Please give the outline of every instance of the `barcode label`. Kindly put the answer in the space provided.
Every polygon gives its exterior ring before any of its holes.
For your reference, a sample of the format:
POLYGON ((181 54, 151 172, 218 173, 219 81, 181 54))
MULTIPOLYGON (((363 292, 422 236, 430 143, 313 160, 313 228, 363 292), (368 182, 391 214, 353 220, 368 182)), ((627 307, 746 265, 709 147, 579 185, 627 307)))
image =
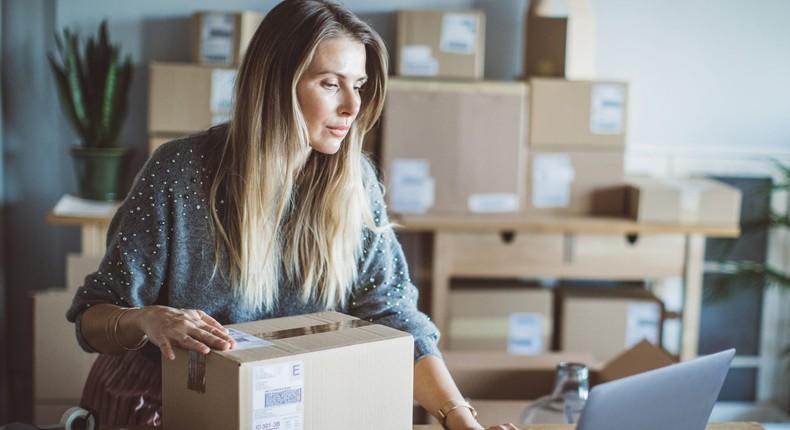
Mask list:
POLYGON ((298 403, 302 401, 302 388, 296 389, 289 389, 266 393, 265 398, 265 407, 270 407, 298 403))

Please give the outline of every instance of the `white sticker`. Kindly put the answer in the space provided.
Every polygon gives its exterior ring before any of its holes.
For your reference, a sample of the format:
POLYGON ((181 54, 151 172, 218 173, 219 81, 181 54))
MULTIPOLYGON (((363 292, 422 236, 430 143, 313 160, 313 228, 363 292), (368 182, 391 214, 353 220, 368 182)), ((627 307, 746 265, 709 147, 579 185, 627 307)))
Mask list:
POLYGON ((211 81, 210 110, 213 115, 217 115, 226 114, 230 112, 232 108, 233 92, 236 76, 236 71, 229 69, 217 69, 212 71, 211 81))
POLYGON ((207 14, 202 16, 200 32, 200 46, 199 61, 204 64, 231 64, 233 60, 234 22, 234 16, 227 14, 207 14))
POLYGON ((390 195, 390 208, 393 212, 406 213, 423 213, 435 204, 435 180, 429 175, 430 163, 424 159, 394 159, 390 165, 391 172, 390 195))
POLYGON ((304 426, 304 361, 292 361, 253 367, 253 379, 252 430, 302 430, 304 426))
POLYGON ((446 13, 443 16, 440 40, 440 51, 448 53, 472 55, 476 50, 478 25, 478 17, 475 15, 452 13, 446 13))
POLYGON ((431 48, 426 45, 409 45, 401 48, 400 55, 399 74, 403 76, 436 76, 439 72, 439 61, 433 57, 431 48))
POLYGON ((249 349, 268 346, 273 344, 271 342, 261 339, 257 337, 240 331, 233 328, 229 328, 229 334, 236 342, 236 346, 233 350, 240 350, 249 349))
POLYGON ((572 166, 569 155, 564 154, 540 154, 534 156, 533 160, 532 185, 532 203, 535 208, 555 208, 566 207, 570 204, 571 186, 575 177, 575 172, 572 166))
POLYGON ((591 133, 596 134, 623 134, 625 115, 625 89, 622 85, 602 84, 595 84, 592 88, 591 102, 590 129, 591 133))
POLYGON ((518 196, 514 193, 480 193, 470 195, 468 199, 468 208, 470 212, 477 213, 491 213, 514 212, 519 209, 519 203, 518 196))
POLYGON ((530 355, 540 354, 543 350, 543 315, 539 313, 516 312, 510 314, 509 320, 508 339, 508 350, 509 354, 530 355))
POLYGON ((655 303, 630 303, 627 308, 627 313, 626 332, 624 342, 624 348, 630 348, 645 339, 652 343, 657 345, 659 341, 659 336, 661 313, 660 307, 655 303))

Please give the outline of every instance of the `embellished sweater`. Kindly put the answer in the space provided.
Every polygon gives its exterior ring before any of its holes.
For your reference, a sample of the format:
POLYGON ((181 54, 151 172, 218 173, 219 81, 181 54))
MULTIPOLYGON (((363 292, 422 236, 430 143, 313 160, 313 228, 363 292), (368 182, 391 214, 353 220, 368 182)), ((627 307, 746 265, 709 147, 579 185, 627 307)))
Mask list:
MULTIPOLYGON (((78 289, 66 316, 75 326, 78 342, 85 351, 96 352, 81 335, 81 316, 91 305, 106 304, 135 307, 158 304, 172 307, 203 310, 224 325, 328 310, 317 300, 302 302, 299 285, 287 279, 280 281, 278 302, 270 312, 241 305, 227 278, 219 273, 227 273, 227 258, 222 256, 219 266, 221 270, 215 271, 215 241, 209 209, 207 187, 211 173, 207 162, 209 151, 219 151, 219 132, 212 131, 164 144, 155 151, 138 174, 128 195, 112 219, 108 232, 106 253, 97 271, 86 276, 84 285, 78 289)), ((428 355, 440 355, 437 345, 440 333, 427 316, 417 309, 418 289, 411 283, 402 249, 391 227, 387 227, 379 234, 367 229, 363 232, 363 249, 358 262, 358 275, 344 306, 335 308, 339 312, 408 332, 414 336, 414 361, 428 355)), ((367 191, 376 223, 381 226, 389 224, 380 185, 372 166, 366 160, 363 164, 364 185, 367 191)), ((142 351, 145 357, 159 361, 159 348, 149 344, 142 351)))

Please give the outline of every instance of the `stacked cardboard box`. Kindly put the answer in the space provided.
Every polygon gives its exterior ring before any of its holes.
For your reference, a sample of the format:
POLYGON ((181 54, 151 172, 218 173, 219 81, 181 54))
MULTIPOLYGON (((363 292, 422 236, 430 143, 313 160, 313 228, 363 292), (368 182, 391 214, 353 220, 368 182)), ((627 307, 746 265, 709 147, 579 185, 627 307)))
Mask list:
POLYGON ((149 137, 149 152, 153 152, 158 146, 170 140, 201 131, 225 121, 229 116, 237 67, 252 36, 263 18, 263 13, 247 11, 238 13, 222 12, 196 12, 191 16, 192 63, 150 63, 149 69, 148 133, 149 137))
POLYGON ((469 80, 483 79, 485 39, 485 16, 481 11, 471 10, 402 10, 397 12, 397 39, 395 72, 398 76, 409 77, 422 77, 469 80))

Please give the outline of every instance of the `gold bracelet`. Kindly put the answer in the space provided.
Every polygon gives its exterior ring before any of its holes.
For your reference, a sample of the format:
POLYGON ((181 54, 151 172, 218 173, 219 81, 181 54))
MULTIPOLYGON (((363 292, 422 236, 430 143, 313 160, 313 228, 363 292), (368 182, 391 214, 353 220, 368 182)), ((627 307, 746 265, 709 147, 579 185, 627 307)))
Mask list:
POLYGON ((128 311, 135 310, 139 310, 139 307, 132 307, 130 308, 122 308, 119 314, 115 320, 113 331, 113 338, 115 342, 118 346, 124 350, 129 351, 134 351, 140 349, 147 344, 149 340, 147 335, 144 335, 142 340, 137 344, 133 347, 130 348, 123 345, 118 338, 118 333, 117 333, 120 320, 128 311))
POLYGON ((114 322, 119 313, 124 312, 125 308, 119 307, 112 311, 105 324, 105 334, 107 341, 111 344, 117 344, 117 339, 116 341, 114 334, 116 333, 111 329, 115 324, 114 322))
POLYGON ((447 430, 446 423, 449 414, 453 411, 459 408, 467 408, 471 411, 473 418, 477 418, 477 412, 468 402, 464 401, 450 400, 441 407, 438 412, 440 423, 442 427, 447 430))

